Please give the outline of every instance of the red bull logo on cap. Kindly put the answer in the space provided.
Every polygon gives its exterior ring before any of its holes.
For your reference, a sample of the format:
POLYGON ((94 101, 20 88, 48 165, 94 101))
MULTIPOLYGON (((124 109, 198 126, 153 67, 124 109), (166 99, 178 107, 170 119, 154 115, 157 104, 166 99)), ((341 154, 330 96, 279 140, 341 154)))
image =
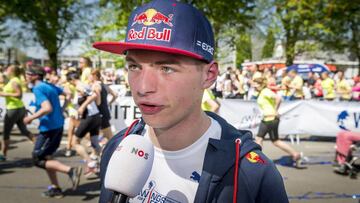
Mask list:
POLYGON ((257 153, 253 152, 249 152, 248 155, 247 153, 245 157, 247 158, 248 162, 249 161, 252 163, 259 163, 264 164, 265 162, 257 153))
POLYGON ((147 40, 166 41, 170 41, 171 35, 171 29, 167 29, 165 28, 162 30, 158 31, 157 29, 149 27, 147 30, 147 27, 143 27, 140 31, 136 31, 135 29, 130 29, 128 33, 127 37, 129 41, 134 40, 142 40, 146 39, 147 40))
POLYGON ((171 23, 173 15, 174 14, 170 14, 167 16, 160 12, 152 8, 151 9, 147 9, 146 11, 139 14, 136 14, 133 20, 133 22, 131 26, 133 26, 136 24, 143 24, 147 26, 151 26, 150 25, 163 23, 171 27, 174 25, 171 23))

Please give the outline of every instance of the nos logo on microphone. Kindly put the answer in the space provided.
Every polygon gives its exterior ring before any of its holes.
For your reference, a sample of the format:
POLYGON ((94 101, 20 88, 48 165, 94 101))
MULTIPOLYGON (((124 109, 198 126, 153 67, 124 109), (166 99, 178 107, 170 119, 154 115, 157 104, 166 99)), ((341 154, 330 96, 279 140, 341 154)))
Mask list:
POLYGON ((146 161, 149 157, 149 154, 144 152, 143 150, 139 149, 133 147, 132 151, 130 152, 140 157, 145 159, 146 161))
MULTIPOLYGON (((132 154, 136 154, 135 155, 141 158, 144 158, 146 161, 149 157, 149 154, 144 152, 143 150, 135 148, 136 147, 133 147, 130 153, 132 154)), ((119 146, 114 150, 117 151, 121 151, 123 148, 123 146, 119 146)))

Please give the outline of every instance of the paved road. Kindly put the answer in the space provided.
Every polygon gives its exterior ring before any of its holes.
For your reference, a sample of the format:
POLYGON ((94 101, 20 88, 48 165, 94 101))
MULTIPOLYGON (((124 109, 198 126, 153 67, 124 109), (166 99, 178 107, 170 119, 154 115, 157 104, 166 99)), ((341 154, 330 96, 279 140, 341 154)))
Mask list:
MULTIPOLYGON (((80 186, 77 191, 70 191, 71 184, 66 175, 60 174, 59 179, 66 196, 62 199, 48 199, 42 198, 40 194, 44 191, 49 183, 46 174, 41 170, 32 166, 31 157, 32 144, 27 141, 22 136, 12 136, 12 143, 8 161, 0 164, 0 203, 28 203, 65 202, 69 203, 88 202, 98 202, 99 192, 99 181, 95 176, 91 179, 86 179, 82 177, 80 186)), ((334 143, 326 142, 301 142, 301 144, 294 146, 299 150, 303 151, 309 162, 307 169, 299 170, 286 166, 278 165, 278 168, 283 176, 287 191, 290 198, 290 202, 302 202, 306 203, 321 202, 331 203, 346 202, 352 203, 359 202, 359 200, 349 198, 349 196, 360 194, 360 175, 358 180, 354 180, 334 174, 330 163, 333 159, 334 151, 334 143)), ((286 162, 286 157, 284 158, 284 153, 272 146, 270 142, 266 141, 264 147, 264 152, 272 159, 279 163, 286 162)), ((77 156, 69 158, 62 157, 58 152, 58 159, 70 165, 78 165, 82 164, 80 158, 77 156)))

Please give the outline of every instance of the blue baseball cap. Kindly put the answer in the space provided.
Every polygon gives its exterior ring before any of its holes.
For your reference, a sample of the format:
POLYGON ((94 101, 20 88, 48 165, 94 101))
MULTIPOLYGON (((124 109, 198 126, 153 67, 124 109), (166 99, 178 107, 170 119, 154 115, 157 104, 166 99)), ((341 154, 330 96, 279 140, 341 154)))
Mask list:
POLYGON ((93 45, 94 48, 105 51, 118 54, 125 54, 127 50, 135 49, 150 50, 183 55, 187 56, 210 63, 213 59, 214 51, 214 36, 211 25, 206 17, 198 10, 191 5, 173 0, 155 0, 136 9, 130 14, 126 35, 125 42, 95 42, 93 45))

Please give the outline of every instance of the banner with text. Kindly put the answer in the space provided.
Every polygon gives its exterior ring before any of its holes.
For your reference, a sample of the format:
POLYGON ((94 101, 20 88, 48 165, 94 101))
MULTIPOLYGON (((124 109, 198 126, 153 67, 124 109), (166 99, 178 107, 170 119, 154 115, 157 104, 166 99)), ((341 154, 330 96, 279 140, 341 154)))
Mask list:
MULTIPOLYGON (((281 116, 280 120, 279 132, 281 137, 291 134, 304 134, 324 136, 334 136, 341 130, 348 130, 360 132, 360 106, 358 102, 336 102, 307 100, 301 101, 283 102, 280 107, 279 112, 281 116)), ((262 117, 261 113, 256 102, 233 99, 220 100, 221 107, 218 113, 231 124, 237 128, 250 130, 256 135, 258 127, 262 117)), ((130 124, 135 119, 141 117, 140 110, 135 105, 132 97, 120 97, 110 106, 112 116, 111 123, 113 131, 117 132, 123 129, 130 124)), ((33 105, 34 97, 32 93, 27 93, 23 95, 23 100, 27 109, 31 112, 36 111, 33 105)), ((5 113, 5 102, 4 98, 0 98, 0 120, 1 132, 5 113)), ((38 120, 27 126, 31 129, 37 128, 38 120)), ((65 120, 64 130, 67 131, 67 120, 65 120)))

